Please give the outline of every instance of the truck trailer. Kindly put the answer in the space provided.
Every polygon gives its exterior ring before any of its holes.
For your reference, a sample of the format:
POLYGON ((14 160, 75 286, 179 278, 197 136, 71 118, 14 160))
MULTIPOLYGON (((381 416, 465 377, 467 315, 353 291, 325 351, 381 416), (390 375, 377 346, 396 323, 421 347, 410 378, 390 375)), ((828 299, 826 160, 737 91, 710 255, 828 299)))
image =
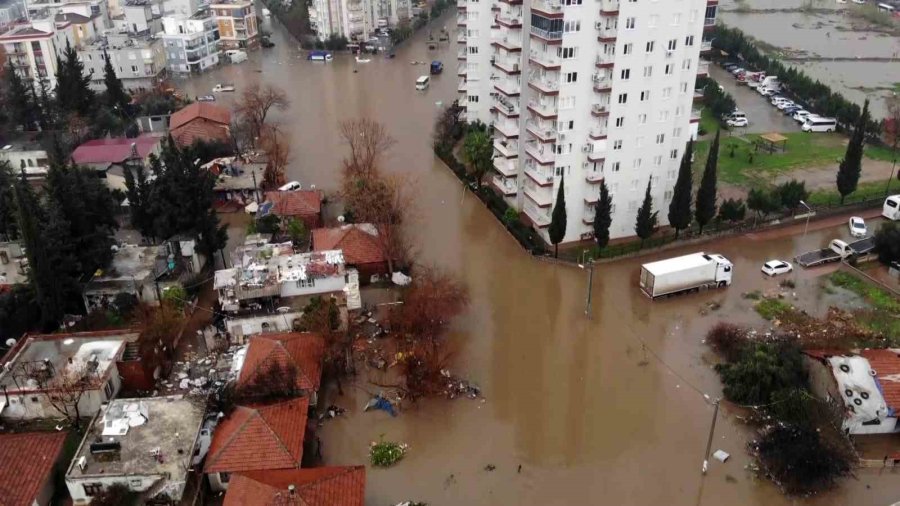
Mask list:
POLYGON ((794 259, 798 264, 806 268, 838 261, 852 257, 859 257, 868 254, 874 250, 874 237, 870 236, 850 243, 849 244, 839 239, 835 239, 830 242, 828 247, 800 254, 794 259))
POLYGON ((733 265, 727 258, 718 254, 707 254, 702 252, 645 264, 641 267, 640 286, 643 292, 652 299, 664 296, 668 296, 698 291, 703 288, 720 288, 730 285, 732 281, 733 265))

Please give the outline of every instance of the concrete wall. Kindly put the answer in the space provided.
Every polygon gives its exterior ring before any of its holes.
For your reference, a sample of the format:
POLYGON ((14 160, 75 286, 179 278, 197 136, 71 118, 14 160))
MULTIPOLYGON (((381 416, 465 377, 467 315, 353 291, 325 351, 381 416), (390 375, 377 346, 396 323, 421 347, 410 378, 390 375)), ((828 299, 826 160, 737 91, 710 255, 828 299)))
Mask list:
POLYGON ((298 286, 298 282, 284 282, 281 284, 280 297, 289 297, 315 295, 337 292, 341 292, 345 285, 345 280, 344 276, 336 276, 334 277, 315 279, 315 286, 305 286, 307 287, 298 286))
POLYGON ((159 475, 133 475, 123 476, 92 476, 80 478, 76 478, 66 477, 66 485, 74 504, 81 505, 89 504, 91 499, 85 492, 84 485, 89 484, 101 484, 105 488, 115 484, 122 484, 126 486, 131 490, 140 492, 148 490, 157 481, 164 478, 159 475))
MULTIPOLYGON (((28 420, 48 418, 57 418, 63 415, 49 402, 46 394, 41 392, 9 392, 9 403, 3 412, 2 419, 15 420, 28 420)), ((92 416, 99 411, 101 404, 115 398, 121 387, 121 381, 116 365, 112 364, 108 373, 107 380, 112 386, 112 393, 111 397, 106 397, 102 384, 99 388, 84 392, 79 402, 79 412, 82 417, 92 416)))

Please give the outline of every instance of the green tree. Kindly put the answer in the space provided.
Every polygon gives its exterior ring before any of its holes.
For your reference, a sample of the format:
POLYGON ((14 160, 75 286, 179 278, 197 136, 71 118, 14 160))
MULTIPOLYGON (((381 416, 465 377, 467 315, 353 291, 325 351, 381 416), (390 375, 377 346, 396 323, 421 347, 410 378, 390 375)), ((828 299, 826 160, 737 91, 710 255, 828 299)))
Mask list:
MULTIPOLYGON (((851 474, 856 457, 850 443, 841 436, 828 437, 828 431, 818 428, 811 424, 799 424, 775 423, 770 425, 752 445, 761 462, 764 472, 783 487, 786 493, 798 496, 807 496, 834 486, 838 479, 851 474)), ((811 397, 809 393, 803 392, 806 397, 811 397)))
POLYGON ((491 138, 485 130, 479 129, 471 129, 465 136, 463 148, 463 155, 470 168, 475 179, 476 185, 480 187, 483 178, 492 165, 493 146, 491 138))
POLYGON ((34 130, 36 127, 37 117, 35 108, 29 88, 25 83, 13 64, 11 59, 7 63, 7 68, 4 74, 4 88, 6 103, 10 109, 9 113, 13 121, 25 131, 34 130))
POLYGON ((57 74, 56 99, 59 109, 67 114, 76 113, 86 118, 93 116, 95 103, 95 94, 90 87, 91 75, 85 75, 83 63, 79 60, 76 52, 67 39, 62 58, 57 58, 57 74))
MULTIPOLYGON (((123 169, 131 226, 140 232, 143 237, 151 240, 155 239, 154 218, 151 208, 151 200, 152 184, 147 178, 147 173, 142 163, 128 163, 123 169)), ((155 164, 159 166, 159 159, 154 159, 155 164)))
POLYGON ((782 341, 755 343, 746 347, 736 362, 718 365, 716 369, 720 374, 724 387, 725 397, 734 402, 747 405, 762 405, 772 401, 773 395, 783 390, 806 386, 805 370, 801 353, 799 347, 795 344, 782 341))
POLYGON ((879 228, 874 237, 875 246, 875 250, 881 262, 887 264, 900 261, 900 222, 885 221, 879 228))
POLYGON ((548 232, 550 240, 555 248, 555 256, 558 257, 558 245, 564 238, 566 234, 567 224, 567 215, 564 191, 564 175, 560 181, 556 201, 552 213, 548 232))
POLYGON ((285 231, 295 246, 306 244, 309 234, 304 222, 295 218, 291 218, 286 222, 285 231))
POLYGON ((691 211, 692 191, 693 184, 692 171, 693 141, 689 140, 682 158, 680 167, 673 193, 672 200, 669 205, 668 218, 670 225, 675 229, 677 238, 681 230, 687 229, 691 225, 692 215, 691 211))
POLYGON ((104 50, 104 82, 106 89, 104 95, 104 102, 111 108, 115 109, 120 116, 126 114, 128 105, 131 100, 130 95, 126 92, 122 82, 117 75, 109 57, 108 53, 104 50))
POLYGON ((637 213, 635 227, 635 232, 641 240, 641 247, 643 247, 644 241, 652 236, 657 227, 658 217, 658 212, 653 212, 653 203, 651 193, 651 183, 649 180, 643 202, 637 213))
POLYGON ((855 191, 861 174, 861 166, 867 127, 869 123, 868 100, 866 100, 861 114, 856 122, 853 132, 849 141, 845 155, 839 166, 836 182, 838 190, 841 196, 841 203, 843 204, 845 197, 855 191))
POLYGON ((805 182, 801 182, 793 179, 777 186, 774 193, 776 194, 782 206, 790 210, 792 214, 796 211, 802 201, 808 198, 809 194, 805 186, 805 182))
POLYGON ((719 209, 719 219, 725 221, 733 222, 743 220, 746 214, 746 207, 742 199, 730 199, 730 198, 723 201, 719 209))
POLYGON ((601 183, 598 202, 595 206, 595 213, 593 226, 594 238, 598 248, 602 250, 608 245, 610 237, 609 229, 612 222, 612 197, 609 192, 606 182, 602 179, 601 183))
POLYGON ((707 224, 715 217, 717 208, 716 202, 717 194, 717 163, 721 130, 718 130, 709 151, 704 172, 701 181, 696 198, 695 218, 702 234, 703 227, 707 224))
POLYGON ((44 77, 38 78, 38 86, 39 94, 36 96, 38 101, 36 105, 40 115, 40 122, 42 129, 53 130, 57 129, 57 123, 56 106, 51 95, 48 80, 44 77))
POLYGON ((5 239, 12 240, 17 238, 17 229, 13 188, 15 177, 8 162, 2 161, 0 164, 0 241, 5 239))
POLYGON ((764 189, 758 188, 754 188, 749 191, 747 202, 747 207, 751 210, 756 212, 759 218, 763 218, 769 214, 780 210, 780 199, 776 196, 764 189))

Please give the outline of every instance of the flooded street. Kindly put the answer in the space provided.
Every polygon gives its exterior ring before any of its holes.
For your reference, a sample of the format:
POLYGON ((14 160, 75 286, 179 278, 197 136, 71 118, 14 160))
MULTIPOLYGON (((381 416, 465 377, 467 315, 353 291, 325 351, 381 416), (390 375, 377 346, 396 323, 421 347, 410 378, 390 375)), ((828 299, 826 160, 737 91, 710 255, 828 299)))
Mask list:
POLYGON ((900 38, 888 34, 858 29, 860 21, 847 13, 861 7, 850 3, 842 5, 833 0, 812 0, 813 12, 803 12, 799 9, 807 4, 807 0, 724 0, 720 2, 719 20, 729 26, 738 28, 757 39, 787 51, 791 55, 802 59, 785 62, 796 66, 844 95, 849 99, 861 104, 867 97, 872 100, 873 116, 883 117, 885 113, 884 98, 895 92, 895 85, 900 82, 900 38), (860 58, 893 58, 895 61, 851 61, 860 58), (805 57, 812 57, 816 61, 801 61, 805 57), (837 57, 842 61, 828 61, 837 57))
MULTIPOLYGON (((720 319, 761 323, 740 293, 777 286, 758 272, 761 261, 823 244, 845 230, 839 225, 796 237, 767 234, 729 240, 714 248, 736 263, 736 282, 726 290, 651 304, 636 287, 639 265, 651 257, 596 266, 592 321, 584 317, 586 271, 542 262, 526 255, 473 196, 464 193, 458 180, 432 155, 430 135, 439 100, 448 105, 456 96, 456 43, 441 45, 438 51, 426 51, 423 31, 398 51, 395 60, 376 59, 360 65, 344 54, 328 64, 307 62, 282 29, 274 27, 275 48, 252 54, 250 61, 176 84, 193 96, 206 94, 217 82, 233 82, 238 90, 260 79, 284 87, 292 101, 290 110, 274 117, 292 137, 293 161, 289 178, 330 191, 336 188, 343 149, 337 131, 339 121, 368 116, 383 122, 398 141, 386 165, 410 177, 416 186, 417 217, 411 231, 419 263, 436 265, 459 274, 470 290, 471 308, 456 322, 450 338, 456 347, 452 371, 481 385, 486 400, 427 401, 392 418, 384 412, 362 413, 362 407, 378 387, 363 384, 350 386, 333 402, 350 410, 347 415, 327 422, 320 432, 328 465, 366 464, 369 442, 384 438, 411 444, 407 457, 391 470, 367 468, 367 505, 391 505, 402 500, 423 500, 432 505, 495 504, 794 505, 765 480, 755 481, 747 471, 746 432, 729 409, 722 409, 712 450, 722 448, 733 455, 725 465, 714 461, 705 479, 699 474, 713 410, 702 394, 719 397, 720 383, 707 361, 710 351, 700 342, 706 329, 720 319), (427 61, 441 58, 446 69, 424 93, 414 91, 415 77, 427 73, 427 66, 409 64, 410 60, 427 61), (704 316, 700 310, 711 300, 723 306, 704 316)), ((857 480, 846 480, 839 491, 801 504, 887 504, 900 499, 896 476, 861 470, 857 480)), ((797 293, 808 293, 817 281, 810 272, 797 273, 797 293)), ((811 311, 824 311, 823 302, 811 300, 803 302, 811 311)), ((690 247, 657 255, 653 259, 698 249, 690 247)), ((455 12, 438 21, 451 27, 455 12)), ((219 96, 221 105, 234 98, 219 96)))

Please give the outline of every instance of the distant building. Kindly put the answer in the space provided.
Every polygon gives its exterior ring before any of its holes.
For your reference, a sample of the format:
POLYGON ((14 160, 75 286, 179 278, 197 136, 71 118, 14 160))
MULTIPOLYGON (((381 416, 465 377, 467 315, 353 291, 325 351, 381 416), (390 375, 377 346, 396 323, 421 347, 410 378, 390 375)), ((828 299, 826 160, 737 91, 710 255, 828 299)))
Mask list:
POLYGON ((13 434, 0 434, 0 500, 4 506, 41 506, 50 504, 53 497, 57 465, 63 457, 63 450, 68 433, 64 432, 28 432, 13 434))
POLYGON ((316 190, 300 190, 296 191, 270 191, 265 193, 265 203, 261 205, 257 217, 260 218, 270 214, 276 215, 283 220, 294 218, 298 219, 304 223, 308 229, 320 228, 322 224, 322 193, 316 190))
POLYGON ((202 72, 219 64, 221 53, 218 47, 220 37, 218 23, 210 10, 202 10, 187 18, 181 17, 165 17, 162 21, 164 31, 161 35, 166 56, 167 66, 170 73, 176 74, 197 73, 202 72))
POLYGON ((71 156, 74 163, 91 168, 97 171, 100 176, 105 179, 108 186, 113 189, 126 190, 123 168, 129 163, 142 164, 146 167, 149 165, 151 153, 158 156, 161 152, 161 145, 162 137, 154 135, 144 135, 133 138, 120 137, 116 138, 90 140, 78 146, 73 152, 71 156))
POLYGON ((245 357, 237 378, 237 386, 252 386, 259 377, 265 375, 266 369, 273 364, 294 369, 297 373, 295 388, 309 398, 312 405, 317 405, 317 394, 321 384, 322 362, 324 355, 325 343, 322 335, 306 332, 287 332, 275 334, 261 334, 250 337, 245 357))
POLYGON ((226 490, 234 473, 243 472, 301 468, 309 402, 307 398, 301 397, 266 405, 238 406, 224 419, 217 426, 205 461, 204 470, 214 491, 226 490))
POLYGON ((209 5, 216 17, 222 47, 226 49, 243 48, 250 48, 258 45, 259 37, 255 7, 253 2, 249 0, 233 0, 231 1, 214 2, 209 5))
POLYGON ((80 47, 92 43, 103 29, 102 22, 99 15, 88 16, 74 12, 58 12, 54 18, 58 30, 71 26, 73 39, 71 43, 75 47, 80 47))
POLYGON ((230 135, 231 113, 228 109, 208 103, 200 102, 195 102, 171 114, 169 125, 170 134, 179 146, 188 146, 199 140, 210 142, 230 143, 231 139, 230 135))
POLYGON ((230 318, 226 318, 224 322, 227 331, 231 336, 231 343, 243 344, 248 341, 250 337, 256 334, 261 334, 289 332, 298 328, 302 315, 302 311, 290 311, 288 312, 245 316, 230 318))
POLYGON ((205 400, 179 396, 119 399, 111 402, 94 418, 67 470, 65 482, 75 505, 89 504, 92 497, 114 484, 120 484, 135 492, 143 493, 149 504, 179 504, 184 493, 191 467, 201 460, 204 447, 208 448, 201 437, 206 405, 205 400), (154 502, 153 498, 165 496, 164 502, 154 502))
POLYGON ((58 58, 66 47, 66 40, 73 42, 71 27, 67 30, 60 31, 56 29, 55 22, 51 20, 40 20, 30 24, 16 25, 1 35, 0 40, 8 60, 25 79, 32 80, 45 79, 49 90, 55 88, 58 58))
MULTIPOLYGON (((98 23, 97 27, 99 31, 113 27, 109 14, 109 0, 70 0, 66 1, 52 0, 26 0, 26 7, 32 22, 43 19, 53 19, 57 14, 64 13, 78 14, 87 18, 96 19, 98 23)), ((64 42, 61 47, 65 46, 64 42)))
POLYGON ((381 246, 378 242, 378 231, 372 224, 349 224, 338 227, 313 229, 312 234, 312 247, 313 251, 334 250, 339 250, 343 252, 345 264, 349 267, 355 268, 364 282, 368 282, 374 276, 385 276, 389 274, 388 263, 381 246))
POLYGON ((237 473, 233 477, 224 500, 224 506, 316 505, 329 506, 363 506, 365 502, 365 483, 366 475, 364 466, 348 466, 346 467, 322 467, 296 470, 252 471, 237 473))
POLYGON ((122 11, 122 15, 120 19, 116 20, 117 28, 126 32, 130 35, 139 36, 145 36, 154 35, 162 31, 163 3, 161 0, 126 0, 120 7, 122 11))
POLYGON ((23 284, 27 283, 27 271, 28 261, 25 252, 20 243, 16 241, 10 242, 0 242, 0 293, 18 284, 23 284))
POLYGON ((236 157, 216 158, 202 166, 217 176, 214 188, 216 207, 227 211, 229 207, 236 210, 244 210, 247 205, 258 200, 262 193, 258 188, 263 179, 266 164, 258 162, 246 162, 236 157))
POLYGON ((0 389, 5 393, 0 399, 0 418, 10 420, 58 418, 64 414, 59 408, 60 403, 50 395, 61 383, 67 384, 80 380, 88 382, 78 404, 79 413, 84 417, 96 412, 102 404, 114 398, 120 389, 121 381, 115 363, 120 360, 127 342, 136 341, 139 334, 126 331, 104 331, 64 334, 25 336, 3 356, 0 374, 0 389))
POLYGON ((104 54, 108 54, 114 70, 125 88, 132 91, 151 89, 165 77, 166 67, 166 58, 161 39, 154 36, 125 33, 118 33, 105 36, 79 50, 78 54, 84 64, 86 74, 91 74, 91 87, 97 90, 104 90, 105 61, 104 54))
POLYGON ((0 33, 7 30, 13 25, 27 20, 27 12, 25 6, 25 2, 22 0, 9 0, 0 5, 0 33))
POLYGON ((834 352, 826 350, 805 350, 812 391, 830 403, 839 403, 844 409, 843 429, 852 435, 894 433, 900 432, 897 421, 900 416, 900 349, 867 349, 854 353, 834 352))
POLYGON ((17 175, 24 171, 28 179, 40 179, 45 177, 49 168, 48 156, 45 149, 36 141, 25 140, 17 141, 11 141, 0 149, 0 161, 4 161, 8 162, 12 170, 17 175))

